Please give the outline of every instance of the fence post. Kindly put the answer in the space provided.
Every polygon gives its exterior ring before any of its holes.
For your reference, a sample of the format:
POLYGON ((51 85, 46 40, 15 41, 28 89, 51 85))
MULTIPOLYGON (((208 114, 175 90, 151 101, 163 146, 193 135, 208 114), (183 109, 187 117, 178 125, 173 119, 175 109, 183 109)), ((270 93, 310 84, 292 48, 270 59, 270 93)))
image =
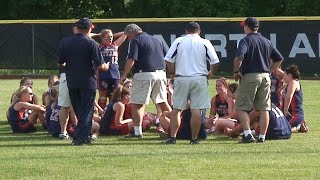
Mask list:
POLYGON ((34 34, 34 24, 32 24, 32 74, 35 74, 35 50, 34 47, 35 49, 34 34))

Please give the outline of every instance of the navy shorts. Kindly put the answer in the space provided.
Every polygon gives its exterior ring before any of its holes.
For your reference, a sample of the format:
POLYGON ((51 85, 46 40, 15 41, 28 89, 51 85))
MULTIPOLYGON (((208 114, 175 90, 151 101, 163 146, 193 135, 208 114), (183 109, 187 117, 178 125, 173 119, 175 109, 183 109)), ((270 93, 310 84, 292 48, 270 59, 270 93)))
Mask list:
POLYGON ((99 80, 98 85, 98 90, 104 90, 108 91, 108 93, 112 94, 114 90, 118 87, 119 83, 119 79, 115 79, 111 78, 109 79, 99 79, 98 82, 99 80))
POLYGON ((13 134, 14 133, 27 133, 36 132, 36 127, 27 119, 23 119, 25 120, 16 120, 11 122, 11 126, 13 134))

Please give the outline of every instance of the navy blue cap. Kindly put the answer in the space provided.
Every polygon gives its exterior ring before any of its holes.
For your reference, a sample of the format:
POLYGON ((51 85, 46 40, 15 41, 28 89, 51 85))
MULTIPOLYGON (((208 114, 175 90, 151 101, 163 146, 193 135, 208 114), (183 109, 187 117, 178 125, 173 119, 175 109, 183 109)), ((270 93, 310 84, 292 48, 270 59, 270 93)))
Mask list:
POLYGON ((75 24, 77 28, 81 29, 85 29, 94 28, 94 26, 89 18, 82 18, 78 20, 75 24))
POLYGON ((245 25, 251 28, 254 28, 259 27, 259 21, 254 17, 250 17, 246 18, 246 20, 241 22, 240 24, 242 28, 243 27, 245 26, 245 25))

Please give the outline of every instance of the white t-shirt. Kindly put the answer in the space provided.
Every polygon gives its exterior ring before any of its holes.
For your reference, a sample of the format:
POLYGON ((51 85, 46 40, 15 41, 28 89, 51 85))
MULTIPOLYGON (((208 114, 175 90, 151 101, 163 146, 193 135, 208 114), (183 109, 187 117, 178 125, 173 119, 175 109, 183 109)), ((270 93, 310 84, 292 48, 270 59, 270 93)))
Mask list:
POLYGON ((209 40, 201 38, 198 34, 189 34, 182 37, 177 38, 172 44, 170 48, 165 57, 165 60, 172 63, 175 63, 175 71, 176 75, 185 76, 197 76, 208 75, 207 64, 207 60, 209 61, 210 65, 214 64, 219 63, 219 59, 215 50, 213 46, 209 40))

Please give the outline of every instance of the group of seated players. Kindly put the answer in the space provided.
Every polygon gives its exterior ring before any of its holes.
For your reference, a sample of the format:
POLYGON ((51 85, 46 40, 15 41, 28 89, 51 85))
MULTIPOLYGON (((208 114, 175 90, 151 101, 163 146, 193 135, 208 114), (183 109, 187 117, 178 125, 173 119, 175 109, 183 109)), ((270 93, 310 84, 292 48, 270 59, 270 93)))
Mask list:
MULTIPOLYGON (((62 127, 59 121, 59 114, 60 108, 57 103, 59 86, 59 76, 51 76, 48 80, 48 90, 42 94, 42 102, 40 106, 39 98, 32 91, 33 84, 32 79, 27 77, 22 79, 19 87, 17 91, 13 93, 10 106, 7 113, 8 121, 14 133, 27 133, 36 131, 35 124, 40 123, 53 137, 59 137, 62 127)), ((271 74, 271 91, 272 109, 270 112, 270 121, 266 137, 266 139, 289 139, 292 132, 309 132, 304 118, 302 88, 299 81, 300 74, 297 66, 291 65, 284 70, 278 69, 271 74)), ((217 94, 211 100, 210 116, 206 117, 206 111, 202 110, 202 123, 198 138, 201 139, 206 139, 208 134, 223 134, 234 138, 239 136, 242 132, 235 108, 235 95, 238 83, 230 83, 227 78, 221 77, 216 80, 216 88, 217 94)), ((97 135, 126 135, 133 132, 133 125, 131 117, 130 94, 130 89, 133 83, 129 80, 126 80, 123 85, 119 85, 114 91, 109 102, 103 110, 96 101, 95 106, 95 112, 93 117, 92 130, 93 138, 97 135)), ((165 139, 170 133, 170 112, 158 112, 156 113, 146 113, 142 122, 143 131, 148 131, 152 125, 156 125, 156 132, 160 133, 160 138, 165 139)), ((177 135, 177 139, 191 139, 191 129, 190 125, 191 113, 189 108, 182 112, 182 121, 177 135)), ((251 128, 255 134, 259 134, 259 113, 253 109, 249 114, 251 124, 251 128)), ((67 123, 66 130, 71 137, 77 124, 77 118, 71 110, 67 123)), ((172 106, 172 98, 174 79, 168 81, 168 101, 172 106)))

